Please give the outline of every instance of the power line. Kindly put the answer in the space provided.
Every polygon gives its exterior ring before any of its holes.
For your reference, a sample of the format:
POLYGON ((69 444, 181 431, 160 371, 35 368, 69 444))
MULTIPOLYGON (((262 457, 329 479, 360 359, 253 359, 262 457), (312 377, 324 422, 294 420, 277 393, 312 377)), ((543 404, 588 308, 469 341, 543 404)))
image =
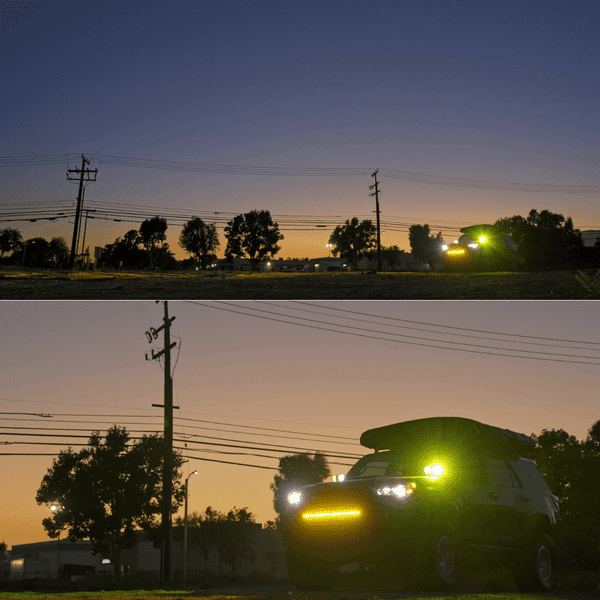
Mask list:
MULTIPOLYGON (((110 155, 94 155, 93 160, 101 163, 119 166, 230 175, 326 177, 337 176, 368 176, 374 169, 370 167, 285 167, 211 164, 126 157, 121 157, 110 155)), ((584 184, 570 183, 547 184, 488 180, 478 180, 473 178, 425 174, 384 168, 379 170, 382 177, 417 183, 423 183, 443 186, 539 193, 581 194, 590 193, 598 193, 600 186, 597 182, 584 184)), ((67 156, 71 161, 75 160, 77 155, 72 154, 54 155, 9 156, 0 157, 0 167, 19 166, 31 166, 53 164, 61 164, 67 156)))
POLYGON ((399 318, 379 315, 374 315, 371 313, 366 313, 333 307, 320 305, 310 302, 298 301, 294 300, 293 303, 301 304, 309 306, 316 306, 323 309, 366 316, 372 316, 382 319, 405 322, 429 326, 479 333, 508 336, 540 340, 576 343, 595 345, 600 346, 600 342, 593 342, 581 340, 568 340, 560 338, 551 338, 503 332, 482 330, 453 326, 443 325, 399 318))
MULTIPOLYGON (((508 354, 504 352, 492 352, 467 348, 457 348, 404 340, 392 339, 373 334, 380 334, 407 337, 416 337, 399 334, 375 331, 346 325, 340 325, 329 323, 324 324, 369 332, 371 333, 359 333, 326 327, 319 325, 312 325, 305 323, 299 323, 269 316, 257 315, 239 310, 217 306, 215 304, 224 304, 231 307, 230 303, 215 301, 204 303, 187 300, 186 302, 200 306, 222 310, 272 321, 276 321, 303 327, 355 336, 404 344, 413 345, 478 354, 545 361, 584 364, 599 366, 600 363, 580 360, 566 360, 562 358, 550 358, 535 356, 521 356, 514 354, 508 354)), ((577 357, 573 355, 567 355, 554 353, 534 352, 541 354, 550 354, 554 356, 571 357, 577 357)), ((244 307, 248 310, 270 313, 267 310, 244 307)), ((458 344, 458 342, 441 341, 441 343, 451 343, 458 344)), ((524 350, 512 350, 518 352, 533 352, 524 350)), ((595 360, 597 358, 584 356, 579 358, 590 358, 595 360)), ((281 316, 279 312, 269 314, 281 316)), ((299 317, 291 316, 290 318, 300 319, 299 317)), ((301 319, 308 321, 316 321, 309 319, 301 319)), ((485 348, 495 348, 483 346, 485 348)), ((239 308, 243 308, 233 304, 239 308)))

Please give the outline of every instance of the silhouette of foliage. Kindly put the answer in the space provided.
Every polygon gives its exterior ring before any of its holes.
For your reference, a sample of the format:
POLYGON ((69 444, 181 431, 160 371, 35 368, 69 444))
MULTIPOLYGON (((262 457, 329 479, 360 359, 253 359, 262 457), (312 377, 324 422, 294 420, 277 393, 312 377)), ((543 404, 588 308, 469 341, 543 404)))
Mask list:
POLYGON ((411 248, 411 253, 419 259, 425 261, 433 268, 434 264, 440 261, 441 257, 441 246, 443 242, 441 231, 436 236, 430 235, 429 224, 424 225, 411 225, 409 229, 409 241, 411 248))
MULTIPOLYGON (((254 556, 252 535, 258 527, 253 514, 246 508, 239 508, 235 507, 226 514, 215 510, 208 506, 203 515, 195 512, 188 516, 188 540, 189 548, 197 548, 203 559, 205 566, 216 566, 216 570, 220 575, 223 565, 228 566, 234 574, 245 562, 253 560, 254 556)), ((183 540, 183 534, 184 520, 179 516, 175 522, 177 539, 183 540)))
MULTIPOLYGON (((130 437, 125 428, 114 425, 109 429, 103 439, 98 431, 92 433, 88 446, 76 453, 70 448, 60 453, 46 473, 36 494, 36 503, 57 506, 52 516, 44 519, 42 523, 49 536, 56 539, 64 529, 70 541, 90 539, 93 552, 109 556, 118 579, 121 574, 121 550, 134 546, 134 530, 142 528, 156 544, 161 538, 162 488, 163 440, 158 434, 143 437, 130 444, 130 437)), ((173 499, 171 511, 174 515, 183 499, 180 467, 183 461, 179 453, 173 452, 173 499)))
POLYGON ((215 252, 220 245, 215 224, 206 224, 201 218, 193 217, 184 227, 180 235, 179 241, 179 245, 196 259, 200 262, 202 270, 205 270, 209 261, 213 261, 216 257, 215 252))
POLYGON ((3 258, 5 253, 17 251, 21 247, 22 241, 22 234, 18 230, 11 228, 6 228, 0 231, 0 259, 3 258))
POLYGON ((115 268, 125 267, 134 268, 142 268, 147 262, 147 253, 140 248, 141 241, 141 237, 138 231, 134 229, 127 232, 122 239, 118 238, 111 244, 106 245, 103 250, 100 263, 105 266, 109 266, 115 268))
POLYGON ((141 225, 139 230, 142 244, 148 252, 149 258, 149 266, 154 268, 156 260, 156 250, 166 241, 166 231, 168 227, 166 219, 157 216, 151 219, 146 219, 141 225))
POLYGON ((358 261, 371 250, 376 247, 376 228, 371 220, 365 220, 361 222, 355 217, 350 220, 346 220, 345 224, 336 227, 331 235, 328 242, 333 246, 332 251, 333 256, 340 256, 347 259, 352 265, 354 269, 357 269, 358 261))
POLYGON ((583 244, 580 231, 574 228, 571 217, 565 219, 563 215, 545 210, 539 212, 533 208, 526 218, 517 215, 500 219, 494 223, 503 227, 511 233, 512 237, 518 248, 517 252, 530 266, 539 269, 553 269, 572 268, 578 265, 583 255, 583 244))
POLYGON ((278 242, 285 238, 279 231, 278 223, 273 222, 270 211, 266 210, 260 211, 255 210, 238 215, 229 221, 224 231, 227 239, 227 244, 225 252, 226 258, 230 260, 233 256, 249 259, 253 271, 261 260, 268 256, 273 257, 280 249, 278 242))

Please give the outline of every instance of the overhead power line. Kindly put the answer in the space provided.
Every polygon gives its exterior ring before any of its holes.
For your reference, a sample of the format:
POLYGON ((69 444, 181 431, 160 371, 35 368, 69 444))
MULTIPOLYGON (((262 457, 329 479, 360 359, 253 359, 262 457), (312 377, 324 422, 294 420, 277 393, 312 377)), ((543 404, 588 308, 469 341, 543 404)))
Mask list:
MULTIPOLYGON (((111 155, 93 155, 93 160, 99 163, 127 167, 196 172, 209 174, 298 177, 367 176, 373 171, 373 167, 290 167, 212 164, 127 157, 122 157, 111 155)), ((600 183, 533 183, 490 180, 480 180, 471 178, 418 173, 393 169, 379 168, 380 175, 385 178, 403 180, 409 182, 443 186, 539 193, 579 194, 596 193, 600 192, 600 183)), ((66 159, 73 161, 78 156, 74 154, 50 155, 10 156, 0 157, 0 167, 31 166, 63 163, 66 159)))
POLYGON ((461 343, 442 340, 433 340, 389 332, 385 332, 352 326, 303 318, 292 315, 285 315, 272 311, 220 301, 200 302, 188 300, 187 302, 199 306, 221 310, 273 321, 281 322, 298 326, 366 338, 398 343, 478 354, 533 360, 583 364, 600 366, 600 358, 592 356, 581 356, 565 354, 493 347, 480 345, 475 349, 478 345, 468 344, 469 348, 460 348, 456 346, 461 343), (414 341, 415 338, 438 342, 434 344, 414 341), (278 318, 282 316, 298 320, 294 321, 278 318), (255 312, 267 313, 269 316, 253 314, 255 312), (438 344, 453 344, 453 346, 444 346, 438 344), (402 339, 397 337, 412 338, 414 340, 402 339), (533 356, 529 354, 540 354, 545 356, 533 356), (592 360, 569 360, 572 358, 592 360), (526 353, 525 355, 515 354, 515 352, 526 353))

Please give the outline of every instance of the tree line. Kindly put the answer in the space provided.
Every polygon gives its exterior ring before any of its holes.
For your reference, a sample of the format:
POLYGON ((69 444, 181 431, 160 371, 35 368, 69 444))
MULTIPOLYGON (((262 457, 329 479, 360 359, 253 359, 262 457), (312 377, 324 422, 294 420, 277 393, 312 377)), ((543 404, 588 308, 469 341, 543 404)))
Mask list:
MULTIPOLYGON (((594 247, 584 247, 580 230, 575 229, 571 218, 546 210, 532 209, 525 218, 519 215, 497 219, 494 224, 510 234, 517 247, 517 253, 524 268, 548 270, 593 267, 600 264, 600 237, 594 247)), ((140 269, 149 268, 168 270, 179 268, 179 264, 166 241, 167 220, 157 216, 143 222, 138 229, 133 229, 104 247, 99 266, 140 269)), ((253 210, 239 215, 229 221, 224 230, 226 240, 225 257, 229 261, 235 257, 249 260, 253 271, 265 259, 274 257, 281 249, 279 242, 285 238, 268 210, 253 210)), ((49 242, 42 238, 34 238, 24 242, 18 229, 5 229, 0 231, 0 261, 4 261, 4 255, 13 252, 7 260, 11 264, 35 267, 65 267, 68 261, 68 248, 63 238, 54 238, 49 242)), ((372 221, 354 217, 335 227, 329 238, 332 255, 347 260, 355 270, 363 257, 375 259, 377 255, 377 231, 372 221)), ((215 259, 220 242, 215 225, 193 216, 183 227, 178 240, 179 246, 189 254, 190 258, 183 261, 182 268, 198 267, 204 271, 215 259)), ((442 262, 442 246, 444 241, 440 232, 433 236, 428 225, 415 224, 409 227, 409 240, 411 253, 434 268, 442 262)), ((403 251, 394 245, 381 248, 382 258, 390 269, 400 262, 403 251)))

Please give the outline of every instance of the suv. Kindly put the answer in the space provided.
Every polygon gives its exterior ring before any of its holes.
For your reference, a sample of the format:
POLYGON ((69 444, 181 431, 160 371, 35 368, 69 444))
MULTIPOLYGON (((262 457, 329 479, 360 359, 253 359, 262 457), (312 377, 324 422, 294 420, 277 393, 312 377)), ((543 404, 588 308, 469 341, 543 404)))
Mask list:
POLYGON ((477 225, 462 228, 460 238, 449 245, 442 246, 444 268, 448 271, 483 271, 516 270, 518 264, 522 262, 517 252, 517 247, 512 238, 503 228, 495 225, 477 225))
POLYGON ((437 417, 404 422, 368 430, 360 438, 360 444, 375 451, 360 459, 345 476, 334 476, 332 481, 290 490, 287 499, 288 512, 284 521, 288 572, 291 580, 300 590, 327 590, 334 584, 340 567, 352 563, 391 566, 413 585, 425 582, 436 587, 452 588, 462 570, 478 555, 488 558, 490 552, 505 559, 520 590, 549 590, 553 587, 555 571, 555 549, 552 539, 560 522, 557 497, 552 494, 531 457, 536 443, 529 436, 458 417, 437 417))

